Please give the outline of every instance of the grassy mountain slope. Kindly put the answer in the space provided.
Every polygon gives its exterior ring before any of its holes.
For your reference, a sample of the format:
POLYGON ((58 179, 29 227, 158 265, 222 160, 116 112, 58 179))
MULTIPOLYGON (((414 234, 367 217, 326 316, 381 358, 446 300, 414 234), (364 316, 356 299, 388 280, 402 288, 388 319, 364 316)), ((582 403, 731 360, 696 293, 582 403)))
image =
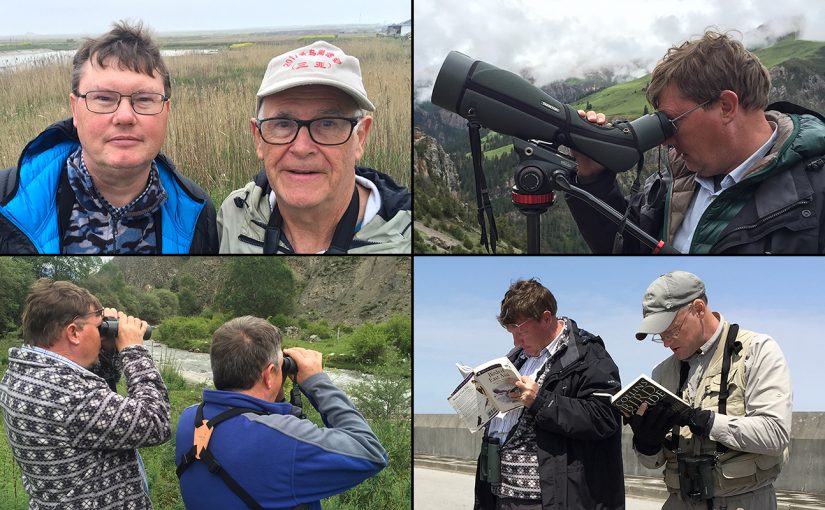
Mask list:
MULTIPOLYGON (((650 79, 650 73, 636 80, 612 86, 582 98, 571 104, 578 108, 583 108, 589 102, 594 110, 603 112, 609 117, 637 118, 643 114, 645 105, 653 112, 652 106, 648 105, 645 96, 645 88, 650 79)), ((788 38, 782 40, 776 45, 754 52, 768 69, 794 61, 801 61, 812 73, 825 75, 825 42, 798 40, 788 38)))

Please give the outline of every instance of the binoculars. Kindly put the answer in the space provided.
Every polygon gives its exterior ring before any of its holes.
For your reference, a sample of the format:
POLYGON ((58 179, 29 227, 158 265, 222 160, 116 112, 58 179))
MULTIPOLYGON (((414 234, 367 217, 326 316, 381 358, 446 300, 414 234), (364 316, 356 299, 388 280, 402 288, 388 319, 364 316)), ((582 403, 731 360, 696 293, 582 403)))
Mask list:
POLYGON ((284 377, 291 376, 296 376, 298 372, 298 367, 294 360, 288 355, 284 354, 283 359, 282 369, 284 377))
POLYGON ((488 483, 492 485, 501 485, 501 475, 500 452, 501 446, 499 438, 492 438, 484 437, 482 443, 479 471, 480 480, 488 483))
MULTIPOLYGON (((99 327, 100 336, 107 337, 111 339, 117 338, 118 334, 118 320, 105 319, 99 327)), ((146 331, 144 334, 143 339, 146 340, 150 339, 151 335, 152 327, 148 326, 146 331)))
POLYGON ((702 501, 714 498, 714 483, 713 468, 716 463, 716 458, 712 455, 689 456, 685 455, 677 455, 678 468, 680 481, 680 490, 686 501, 702 501))

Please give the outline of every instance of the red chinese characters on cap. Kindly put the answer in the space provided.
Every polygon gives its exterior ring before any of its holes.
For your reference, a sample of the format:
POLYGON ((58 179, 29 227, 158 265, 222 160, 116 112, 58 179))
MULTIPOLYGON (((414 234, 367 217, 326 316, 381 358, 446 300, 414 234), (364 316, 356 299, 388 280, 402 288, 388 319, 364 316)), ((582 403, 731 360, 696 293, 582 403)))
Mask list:
POLYGON ((331 68, 332 64, 342 65, 341 59, 335 56, 335 52, 328 52, 323 49, 317 50, 313 49, 309 49, 296 54, 287 56, 283 65, 284 68, 299 69, 305 69, 311 66, 309 62, 313 62, 312 67, 319 69, 326 69, 331 68), (323 57, 327 61, 320 59, 305 59, 301 57, 323 57))

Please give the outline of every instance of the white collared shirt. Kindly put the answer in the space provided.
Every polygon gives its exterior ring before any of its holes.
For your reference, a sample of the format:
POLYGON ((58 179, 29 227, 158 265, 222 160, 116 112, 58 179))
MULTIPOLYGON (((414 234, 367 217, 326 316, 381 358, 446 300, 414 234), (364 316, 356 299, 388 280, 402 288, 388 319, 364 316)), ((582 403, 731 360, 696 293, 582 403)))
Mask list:
MULTIPOLYGON (((566 319, 561 318, 565 322, 558 335, 543 349, 534 357, 526 356, 526 360, 519 369, 519 374, 529 376, 535 381, 540 370, 555 353, 561 345, 560 338, 567 333, 568 327, 566 319)), ((488 437, 498 437, 502 445, 511 429, 517 424, 524 407, 519 407, 504 413, 500 413, 490 421, 488 437)))
POLYGON ((748 158, 723 178, 717 191, 715 188, 714 179, 695 175, 695 181, 699 186, 693 196, 684 218, 672 239, 672 246, 682 253, 689 253, 696 228, 704 213, 710 205, 722 192, 738 183, 744 178, 751 168, 767 154, 776 141, 778 136, 776 123, 770 123, 773 131, 767 141, 748 158))

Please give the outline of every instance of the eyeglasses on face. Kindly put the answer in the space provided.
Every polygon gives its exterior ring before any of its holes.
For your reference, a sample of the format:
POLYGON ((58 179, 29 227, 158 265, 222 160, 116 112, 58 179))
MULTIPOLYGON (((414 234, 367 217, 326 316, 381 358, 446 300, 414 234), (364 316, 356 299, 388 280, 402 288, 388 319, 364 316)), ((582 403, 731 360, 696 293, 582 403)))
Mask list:
POLYGON ((528 318, 518 324, 505 324, 501 326, 509 333, 514 334, 518 333, 522 331, 521 329, 523 325, 532 320, 538 320, 534 318, 528 318))
POLYGON ((77 97, 84 99, 88 110, 94 113, 103 114, 107 114, 114 113, 119 107, 123 97, 128 97, 131 106, 134 112, 141 115, 155 115, 159 114, 163 111, 164 105, 169 98, 163 94, 143 92, 127 95, 112 91, 90 91, 85 94, 78 95, 77 97))
POLYGON ((687 313, 685 313, 680 324, 676 330, 672 333, 665 331, 659 334, 652 335, 652 341, 658 343, 663 343, 665 339, 674 340, 678 339, 680 332, 692 310, 693 304, 691 303, 687 308, 687 313))
POLYGON ((361 119, 360 117, 326 117, 307 120, 300 120, 282 117, 274 117, 274 118, 256 119, 256 124, 264 142, 274 145, 282 145, 292 143, 296 138, 301 127, 306 127, 312 140, 317 144, 331 146, 344 144, 349 140, 355 127, 361 119))
POLYGON ((712 102, 712 100, 708 100, 698 105, 681 114, 672 119, 668 119, 672 126, 673 126, 674 134, 678 131, 678 127, 676 123, 681 120, 694 111, 712 102))
POLYGON ((82 317, 90 316, 99 317, 103 317, 104 308, 100 308, 93 311, 80 314, 74 316, 70 322, 70 323, 73 322, 82 317))

